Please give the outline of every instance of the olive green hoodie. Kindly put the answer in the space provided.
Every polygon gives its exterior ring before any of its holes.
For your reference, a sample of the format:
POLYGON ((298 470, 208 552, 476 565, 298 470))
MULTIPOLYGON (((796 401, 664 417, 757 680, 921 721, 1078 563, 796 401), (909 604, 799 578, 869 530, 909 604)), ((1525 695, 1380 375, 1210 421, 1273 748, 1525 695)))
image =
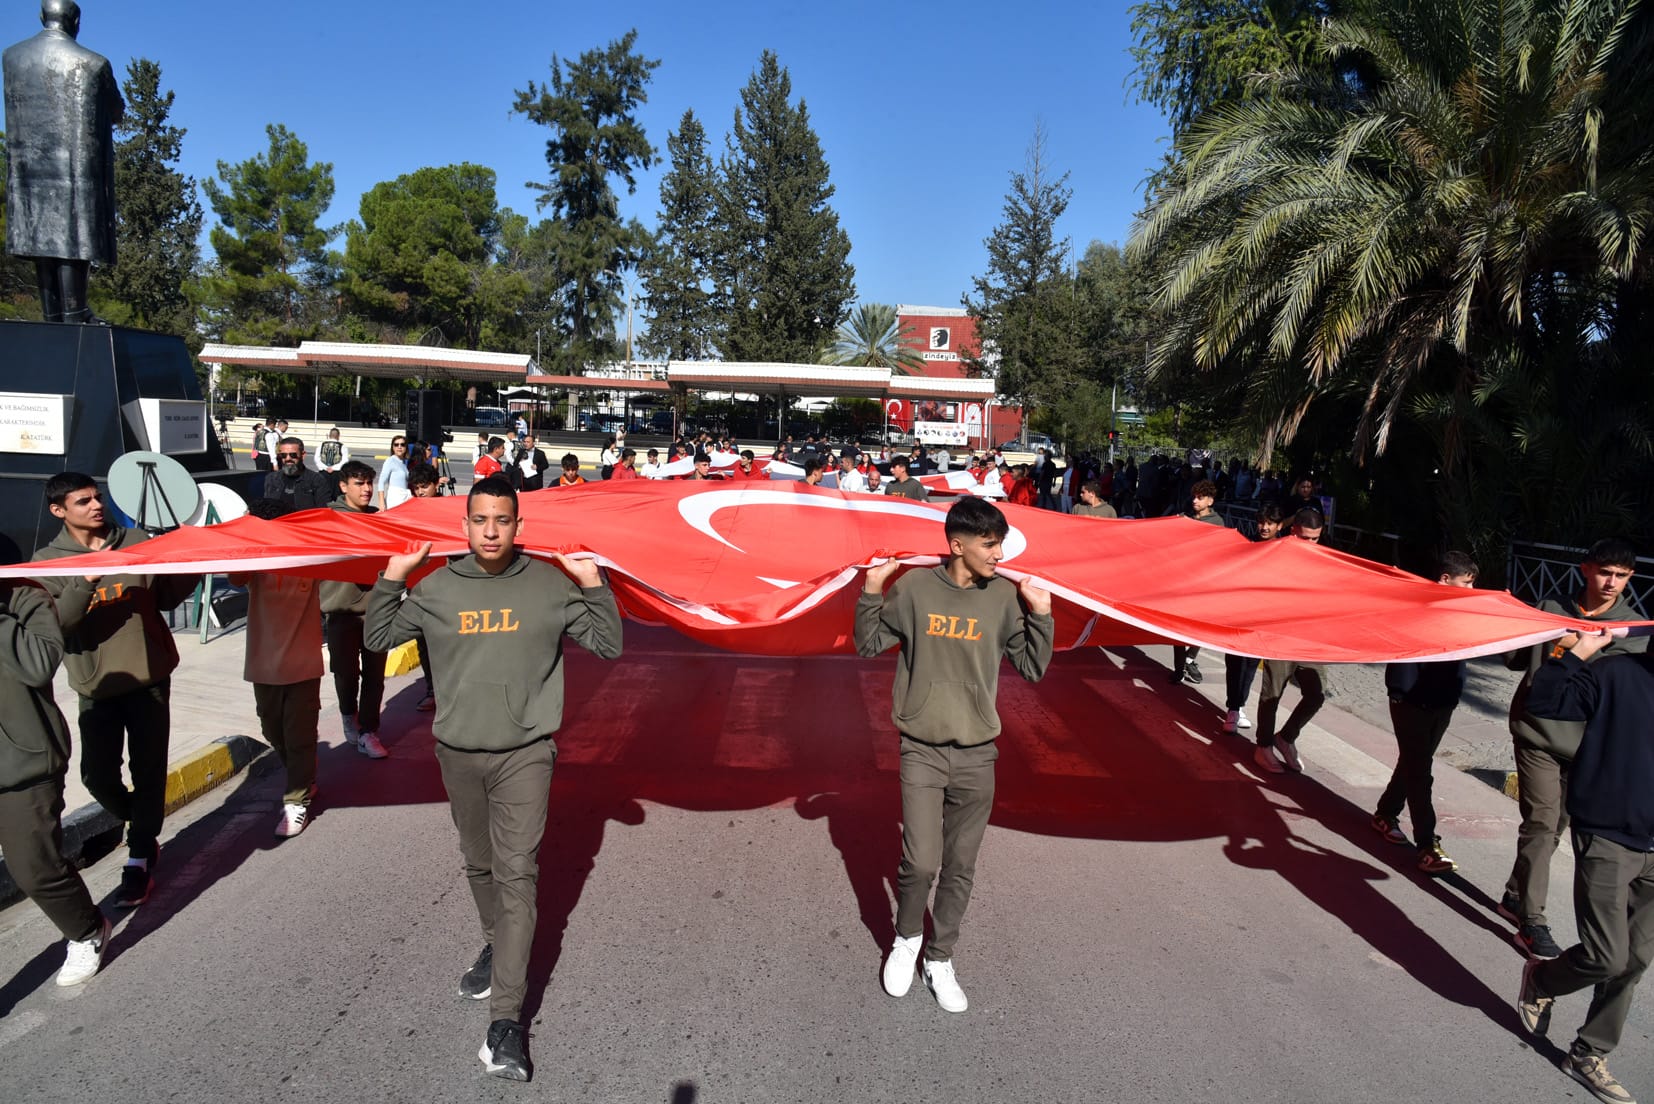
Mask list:
POLYGON ((998 736, 1001 727, 996 707, 998 675, 1002 656, 1029 682, 1041 679, 1053 655, 1053 617, 1024 611, 1014 583, 999 576, 962 588, 949 579, 944 567, 910 572, 895 581, 885 595, 862 593, 856 607, 854 633, 858 654, 871 658, 901 644, 893 690, 892 721, 900 732, 923 743, 969 746, 987 743, 998 736))
POLYGON ((0 791, 19 790, 65 773, 70 753, 68 726, 53 699, 52 680, 65 648, 51 597, 39 586, 23 581, 0 581, 0 791))
MULTIPOLYGON (((371 588, 347 581, 331 580, 320 580, 316 586, 322 613, 347 613, 359 615, 365 614, 371 588)), ((374 514, 380 511, 371 505, 358 510, 346 504, 341 495, 330 504, 330 508, 346 513, 374 514)))
MULTIPOLYGON (((1539 718, 1528 712, 1526 705, 1531 684, 1535 674, 1549 656, 1550 645, 1534 645, 1505 655, 1505 664, 1508 669, 1525 671, 1514 694, 1509 715, 1509 726, 1515 742, 1547 750, 1562 758, 1571 760, 1576 753, 1585 728, 1584 722, 1539 718)), ((1544 599, 1537 607, 1543 611, 1586 620, 1611 622, 1644 620, 1644 616, 1631 599, 1628 591, 1622 591, 1612 606, 1604 613, 1594 617, 1583 614, 1576 598, 1559 592, 1544 599)), ((1647 636, 1617 638, 1592 657, 1592 661, 1611 655, 1641 653, 1648 649, 1647 636)))
MULTIPOLYGON (((155 684, 168 677, 178 664, 178 653, 170 630, 160 613, 174 608, 195 589, 199 576, 112 573, 91 584, 81 575, 49 577, 39 581, 55 599, 66 645, 66 664, 71 688, 87 698, 102 700, 155 684)), ((51 543, 34 553, 33 563, 93 552, 74 539, 65 528, 51 543)), ((149 534, 110 525, 101 551, 117 551, 147 540, 149 534)))
POLYGON ((428 653, 438 708, 432 732, 440 743, 461 750, 508 751, 549 736, 560 727, 563 707, 563 637, 565 633, 597 656, 613 660, 621 654, 621 621, 612 591, 605 585, 584 590, 554 566, 519 552, 499 575, 490 575, 470 555, 448 562, 409 590, 404 583, 380 577, 369 594, 364 637, 369 650, 386 651, 417 636, 428 653))

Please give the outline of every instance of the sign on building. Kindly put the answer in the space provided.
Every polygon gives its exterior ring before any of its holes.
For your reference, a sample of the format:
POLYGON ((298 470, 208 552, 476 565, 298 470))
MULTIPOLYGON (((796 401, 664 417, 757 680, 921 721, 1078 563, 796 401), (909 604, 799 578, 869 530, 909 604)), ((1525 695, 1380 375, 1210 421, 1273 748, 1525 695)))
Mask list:
POLYGON ((68 419, 71 395, 0 392, 0 453, 20 453, 50 455, 66 455, 68 441, 68 419))

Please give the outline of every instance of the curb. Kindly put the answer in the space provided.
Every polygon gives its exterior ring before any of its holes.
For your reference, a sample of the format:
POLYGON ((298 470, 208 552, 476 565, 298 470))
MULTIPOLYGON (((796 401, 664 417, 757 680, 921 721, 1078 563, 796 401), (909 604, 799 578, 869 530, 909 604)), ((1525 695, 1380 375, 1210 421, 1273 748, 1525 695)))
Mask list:
MULTIPOLYGON (((221 738, 169 765, 164 809, 170 814, 225 782, 269 750, 267 745, 244 734, 221 738)), ((119 845, 125 824, 94 801, 62 817, 63 854, 77 870, 85 867, 119 845)), ((4 857, 0 854, 0 908, 7 907, 23 899, 23 894, 12 877, 4 857)))

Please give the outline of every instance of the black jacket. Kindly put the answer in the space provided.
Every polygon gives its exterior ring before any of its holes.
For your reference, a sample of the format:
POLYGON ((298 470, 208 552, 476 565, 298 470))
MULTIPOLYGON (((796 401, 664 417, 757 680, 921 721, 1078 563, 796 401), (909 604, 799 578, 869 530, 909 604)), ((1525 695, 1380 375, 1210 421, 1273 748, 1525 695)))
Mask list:
POLYGON ((1654 705, 1654 657, 1644 654, 1611 656, 1586 664, 1570 652, 1545 662, 1534 675, 1527 698, 1527 710, 1538 717, 1585 722, 1585 729, 1568 775, 1567 809, 1577 831, 1601 836, 1639 852, 1654 852, 1654 705))
POLYGON ((1462 661, 1414 662, 1399 662, 1386 665, 1385 682, 1391 701, 1426 709, 1453 708, 1458 705, 1467 680, 1467 662, 1462 661))
POLYGON ((302 467, 299 476, 290 480, 278 470, 268 474, 265 478, 262 497, 283 504, 289 512, 330 506, 337 494, 337 485, 330 476, 302 467))

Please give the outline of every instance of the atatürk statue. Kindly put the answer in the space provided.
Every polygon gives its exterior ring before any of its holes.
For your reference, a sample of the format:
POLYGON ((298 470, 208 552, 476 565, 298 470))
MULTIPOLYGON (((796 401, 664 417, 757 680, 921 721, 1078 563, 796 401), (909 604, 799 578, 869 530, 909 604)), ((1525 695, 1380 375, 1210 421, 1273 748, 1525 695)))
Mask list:
POLYGON ((125 109, 108 59, 76 43, 81 11, 74 0, 43 0, 41 15, 44 31, 5 50, 0 62, 3 69, 7 153, 8 157, 6 252, 35 260, 42 307, 47 321, 90 322, 87 300, 87 274, 91 262, 113 264, 116 253, 113 144, 112 131, 125 109))

